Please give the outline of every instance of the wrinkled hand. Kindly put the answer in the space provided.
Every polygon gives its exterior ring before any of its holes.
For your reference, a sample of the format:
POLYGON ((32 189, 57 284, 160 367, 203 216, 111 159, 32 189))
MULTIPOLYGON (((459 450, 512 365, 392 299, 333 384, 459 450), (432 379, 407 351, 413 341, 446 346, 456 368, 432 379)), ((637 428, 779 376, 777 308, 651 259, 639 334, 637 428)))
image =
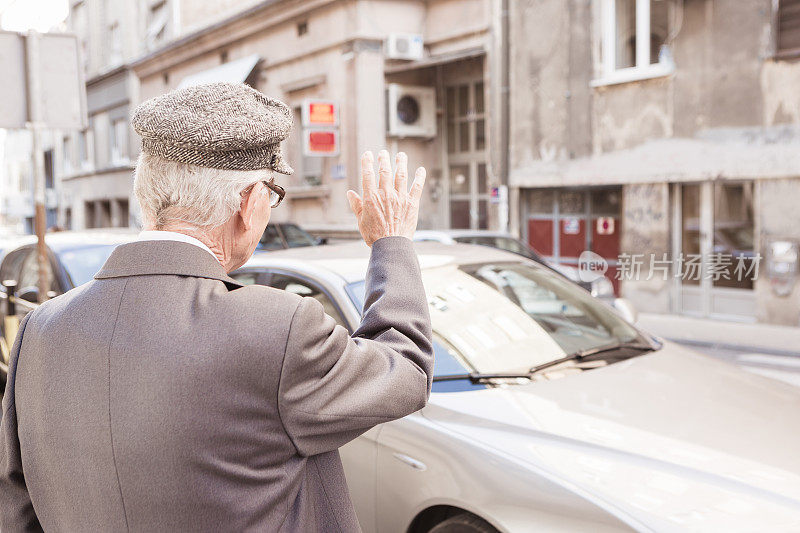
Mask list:
POLYGON ((417 225, 419 206, 426 175, 424 167, 418 167, 410 192, 407 188, 407 155, 401 151, 396 157, 396 171, 393 178, 388 151, 383 150, 378 154, 379 172, 379 184, 376 184, 372 154, 369 150, 363 154, 361 159, 362 189, 363 198, 354 191, 347 191, 347 196, 351 207, 358 220, 359 231, 369 247, 378 239, 388 236, 402 236, 412 239, 417 225))

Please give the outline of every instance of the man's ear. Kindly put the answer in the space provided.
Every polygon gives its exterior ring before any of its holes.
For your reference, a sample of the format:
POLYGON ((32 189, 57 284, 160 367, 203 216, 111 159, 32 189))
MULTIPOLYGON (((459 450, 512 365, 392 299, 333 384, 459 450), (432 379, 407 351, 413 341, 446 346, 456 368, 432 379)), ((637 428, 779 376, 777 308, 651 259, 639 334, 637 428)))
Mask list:
POLYGON ((239 213, 244 229, 249 230, 253 225, 253 217, 257 200, 260 193, 256 191, 257 187, 254 186, 242 196, 241 205, 239 213))

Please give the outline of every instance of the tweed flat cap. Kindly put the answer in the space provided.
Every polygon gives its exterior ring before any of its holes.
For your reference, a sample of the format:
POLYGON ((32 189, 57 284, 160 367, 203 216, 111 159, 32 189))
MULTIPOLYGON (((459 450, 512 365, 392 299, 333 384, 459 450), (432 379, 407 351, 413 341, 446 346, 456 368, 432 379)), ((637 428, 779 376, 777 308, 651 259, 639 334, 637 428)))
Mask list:
POLYGON ((231 170, 248 170, 271 169, 284 174, 292 174, 293 170, 285 161, 280 151, 280 142, 287 138, 292 126, 292 114, 287 105, 244 84, 226 83, 213 83, 179 89, 148 100, 139 105, 133 113, 131 122, 134 129, 142 138, 143 151, 174 161, 208 167, 231 170))

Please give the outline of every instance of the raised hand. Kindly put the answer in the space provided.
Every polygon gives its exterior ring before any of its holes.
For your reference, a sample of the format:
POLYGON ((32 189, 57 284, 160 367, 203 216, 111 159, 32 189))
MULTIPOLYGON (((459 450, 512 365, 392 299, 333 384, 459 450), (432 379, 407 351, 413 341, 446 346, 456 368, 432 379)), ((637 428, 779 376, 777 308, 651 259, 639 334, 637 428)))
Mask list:
POLYGON ((346 192, 351 207, 358 220, 359 231, 369 247, 378 239, 388 236, 402 236, 412 239, 417 225, 419 206, 426 176, 425 167, 417 168, 412 188, 408 191, 407 155, 400 151, 395 158, 395 172, 393 177, 388 151, 382 150, 378 154, 379 171, 377 184, 374 169, 374 162, 372 152, 368 151, 363 154, 361 160, 362 186, 362 197, 352 190, 346 192))

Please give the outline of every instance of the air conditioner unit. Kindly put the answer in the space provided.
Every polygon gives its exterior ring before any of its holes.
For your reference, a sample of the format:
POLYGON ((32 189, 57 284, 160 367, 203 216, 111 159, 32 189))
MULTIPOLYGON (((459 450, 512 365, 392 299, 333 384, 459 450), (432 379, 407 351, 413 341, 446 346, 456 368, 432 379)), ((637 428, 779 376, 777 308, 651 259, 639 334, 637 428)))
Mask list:
POLYGON ((436 133, 436 110, 435 89, 431 87, 411 86, 396 84, 389 84, 387 88, 387 135, 398 137, 434 137, 436 133))
POLYGON ((388 59, 419 60, 423 58, 424 50, 422 35, 417 34, 391 33, 387 38, 385 42, 385 55, 388 59))

